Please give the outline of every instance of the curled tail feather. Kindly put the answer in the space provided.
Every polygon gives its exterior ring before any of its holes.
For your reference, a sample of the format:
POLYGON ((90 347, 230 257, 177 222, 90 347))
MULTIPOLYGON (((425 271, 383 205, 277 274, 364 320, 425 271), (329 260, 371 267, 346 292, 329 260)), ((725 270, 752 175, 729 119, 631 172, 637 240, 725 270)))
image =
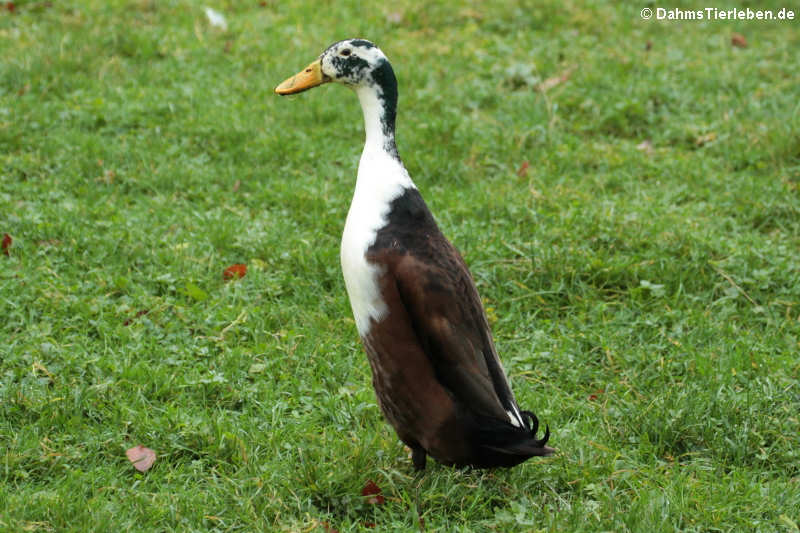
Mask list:
POLYGON ((523 427, 516 427, 507 422, 494 419, 483 419, 479 421, 480 428, 476 433, 480 460, 475 462, 474 466, 481 467, 509 467, 514 466, 534 456, 548 456, 556 451, 546 445, 550 437, 549 426, 546 426, 543 437, 539 439, 535 438, 539 429, 539 421, 535 414, 529 411, 521 411, 525 423, 523 427))

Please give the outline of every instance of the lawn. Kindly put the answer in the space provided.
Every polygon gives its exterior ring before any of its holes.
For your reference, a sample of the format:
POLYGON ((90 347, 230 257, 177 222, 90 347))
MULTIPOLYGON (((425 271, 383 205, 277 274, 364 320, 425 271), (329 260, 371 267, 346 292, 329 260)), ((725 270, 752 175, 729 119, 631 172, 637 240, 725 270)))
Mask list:
MULTIPOLYGON (((800 516, 800 9, 794 21, 662 21, 641 19, 641 5, 606 2, 436 2, 424 8, 409 0, 368 8, 360 2, 208 1, 19 2, 0 4, 0 230, 12 240, 0 259, 0 531, 664 531, 798 531, 800 516), (272 88, 316 57, 330 42, 349 37, 371 38, 388 54, 399 77, 398 148, 443 230, 463 253, 485 302, 498 348, 520 403, 549 424, 558 454, 503 471, 455 470, 431 462, 421 475, 379 412, 342 280, 337 251, 364 137, 357 97, 340 86, 325 86, 296 97, 278 98, 272 88), (144 474, 133 468, 124 451, 138 444, 154 449, 158 459, 144 474), (209 4, 226 16, 227 30, 212 26, 202 9, 209 4), (370 480, 382 491, 383 503, 360 495, 370 480), (223 279, 226 267, 246 264, 246 276, 223 279)), ((767 1, 751 8, 778 9, 785 6, 767 1)))

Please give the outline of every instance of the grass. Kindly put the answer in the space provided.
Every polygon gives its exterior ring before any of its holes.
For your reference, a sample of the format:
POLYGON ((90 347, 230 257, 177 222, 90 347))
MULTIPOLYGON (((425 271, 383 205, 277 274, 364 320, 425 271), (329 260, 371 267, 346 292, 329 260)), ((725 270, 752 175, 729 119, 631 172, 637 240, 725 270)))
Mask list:
POLYGON ((356 2, 221 2, 229 30, 210 28, 199 2, 22 2, 0 11, 0 231, 14 238, 8 256, 0 255, 0 525, 2 531, 298 531, 418 530, 433 531, 798 531, 800 501, 800 67, 798 22, 640 20, 640 7, 600 2, 440 2, 422 9, 405 0, 383 9, 356 2), (392 60, 400 81, 398 148, 443 229, 467 258, 488 310, 498 347, 520 402, 550 424, 559 454, 506 471, 459 471, 431 463, 424 475, 414 475, 408 455, 378 412, 338 266, 338 243, 353 185, 363 136, 358 100, 344 88, 327 86, 291 99, 274 97, 271 89, 337 39, 358 36, 374 39, 392 60), (160 458, 144 475, 133 470, 123 452, 138 443, 155 449, 160 458), (371 506, 359 493, 370 478, 382 488, 387 503, 371 506), (245 278, 225 283, 221 272, 235 262, 249 265, 245 278), (544 92, 538 83, 566 73, 569 78, 544 92), (734 31, 747 38, 746 48, 730 46, 734 31))

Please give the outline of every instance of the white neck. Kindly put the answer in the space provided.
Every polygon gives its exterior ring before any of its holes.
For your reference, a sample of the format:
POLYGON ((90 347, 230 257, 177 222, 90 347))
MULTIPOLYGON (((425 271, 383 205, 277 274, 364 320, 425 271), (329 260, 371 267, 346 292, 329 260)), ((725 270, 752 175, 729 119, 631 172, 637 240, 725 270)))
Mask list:
POLYGON ((355 193, 356 198, 362 193, 372 196, 372 200, 380 210, 386 208, 385 204, 398 194, 402 188, 414 186, 397 153, 394 136, 394 123, 389 126, 385 123, 383 101, 379 89, 372 86, 360 86, 355 89, 362 107, 366 139, 359 166, 355 193))
POLYGON ((388 147, 394 147, 394 131, 387 132, 383 121, 384 113, 383 102, 376 88, 371 86, 359 86, 355 90, 362 107, 366 137, 364 150, 373 149, 378 149, 389 152, 388 147))
POLYGON ((365 253, 375 241, 378 231, 386 224, 392 201, 414 185, 396 152, 393 130, 384 127, 382 101, 374 87, 358 87, 356 91, 362 106, 364 117, 366 140, 359 164, 357 180, 342 239, 341 260, 345 282, 359 333, 363 336, 369 331, 371 320, 379 321, 389 312, 381 298, 377 279, 380 269, 366 260, 365 253))

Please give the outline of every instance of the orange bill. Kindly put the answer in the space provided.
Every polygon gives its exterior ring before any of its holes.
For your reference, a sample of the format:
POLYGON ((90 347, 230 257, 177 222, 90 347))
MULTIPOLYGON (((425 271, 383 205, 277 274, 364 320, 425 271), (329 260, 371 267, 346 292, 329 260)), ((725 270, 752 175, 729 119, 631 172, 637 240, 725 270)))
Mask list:
POLYGON ((284 95, 295 94, 309 89, 329 81, 322 73, 320 59, 313 62, 300 72, 293 76, 287 79, 274 89, 277 94, 284 95))

